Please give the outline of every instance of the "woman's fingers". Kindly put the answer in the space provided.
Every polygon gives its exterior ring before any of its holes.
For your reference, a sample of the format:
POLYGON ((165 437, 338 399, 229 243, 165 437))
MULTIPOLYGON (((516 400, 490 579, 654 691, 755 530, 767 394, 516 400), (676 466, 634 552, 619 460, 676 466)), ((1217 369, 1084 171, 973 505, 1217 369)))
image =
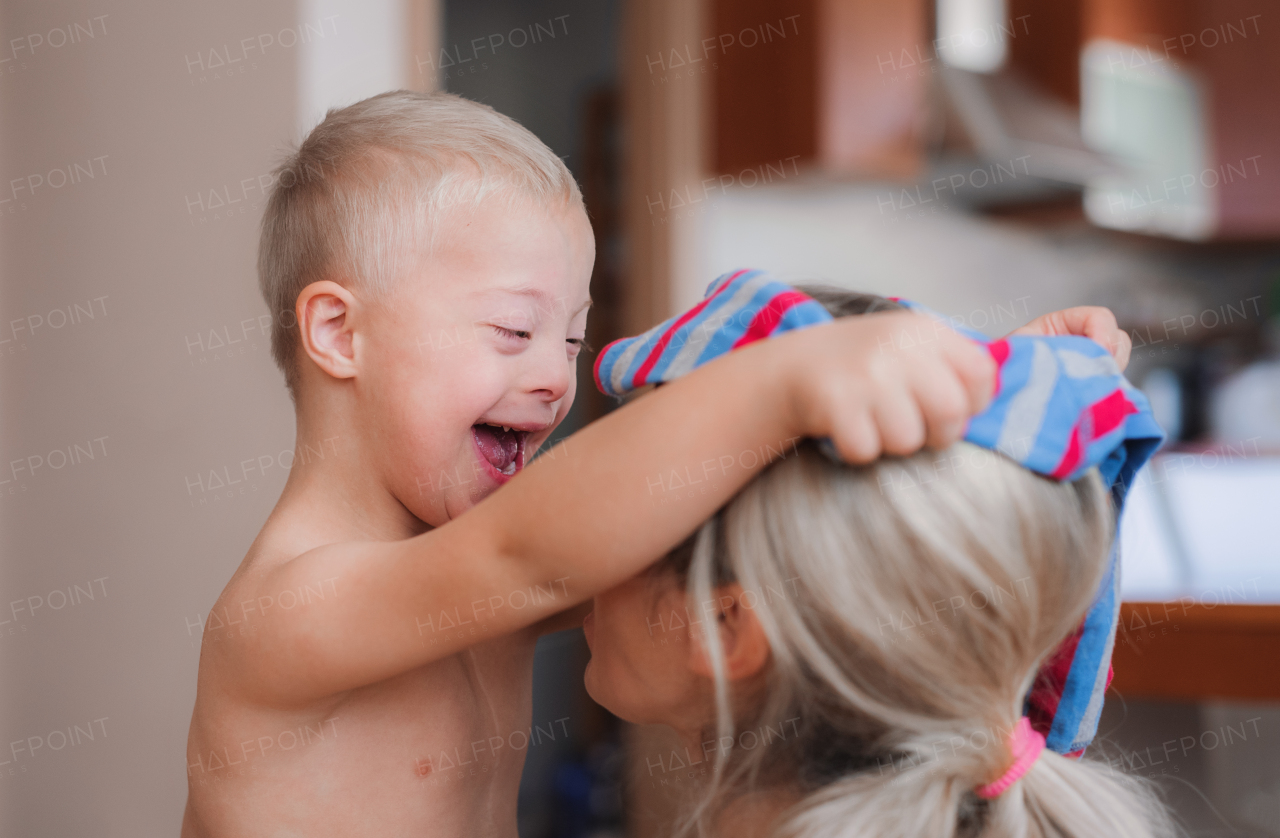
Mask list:
POLYGON ((1104 343, 1112 354, 1120 371, 1124 372, 1131 357, 1132 343, 1131 339, 1127 332, 1117 329, 1113 339, 1115 342, 1113 347, 1104 343))
POLYGON ((1125 371, 1131 355, 1131 339, 1125 331, 1119 328, 1114 314, 1109 308, 1098 306, 1079 306, 1050 313, 1037 318, 1011 333, 1015 335, 1077 335, 1090 338, 1107 349, 1113 356, 1120 370, 1125 371))

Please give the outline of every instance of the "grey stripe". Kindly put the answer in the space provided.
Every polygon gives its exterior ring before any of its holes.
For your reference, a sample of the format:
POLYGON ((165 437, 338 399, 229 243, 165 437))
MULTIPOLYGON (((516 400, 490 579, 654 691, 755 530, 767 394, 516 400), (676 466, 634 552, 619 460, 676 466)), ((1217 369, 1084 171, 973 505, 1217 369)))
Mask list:
POLYGON ((723 312, 731 312, 731 317, 736 317, 740 310, 759 290, 763 285, 774 280, 769 274, 762 274, 749 280, 740 287, 727 302, 720 305, 715 312, 703 319, 695 328, 691 329, 687 340, 669 366, 663 380, 672 380, 685 374, 692 370, 698 358, 718 331, 709 327, 708 323, 719 322, 722 326, 725 321, 723 312))
POLYGON ((1056 354, 1062 364, 1063 371, 1068 377, 1077 379, 1098 376, 1110 376, 1119 375, 1119 368, 1110 354, 1091 357, 1072 350, 1059 349, 1056 354))
POLYGON ((621 395, 624 391, 623 380, 626 372, 645 343, 644 339, 637 339, 621 353, 610 372, 610 384, 615 394, 621 395))
POLYGON ((1055 387, 1058 374, 1056 360, 1051 350, 1042 343, 1036 342, 1034 348, 1030 376, 1027 384, 1012 400, 997 443, 997 450, 1019 460, 1023 460, 1031 450, 1042 426, 1049 401, 1055 387))

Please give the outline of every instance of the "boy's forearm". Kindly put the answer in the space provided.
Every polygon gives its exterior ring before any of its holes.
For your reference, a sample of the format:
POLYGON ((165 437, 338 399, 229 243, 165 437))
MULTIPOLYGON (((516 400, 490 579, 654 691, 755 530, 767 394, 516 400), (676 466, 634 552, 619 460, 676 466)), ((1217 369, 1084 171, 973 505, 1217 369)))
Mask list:
POLYGON ((582 600, 635 574, 686 537, 772 460, 795 450, 799 436, 784 385, 786 348, 775 344, 746 347, 661 388, 595 422, 531 465, 525 472, 472 512, 502 535, 494 546, 542 579, 569 577, 566 584, 572 600, 582 600))

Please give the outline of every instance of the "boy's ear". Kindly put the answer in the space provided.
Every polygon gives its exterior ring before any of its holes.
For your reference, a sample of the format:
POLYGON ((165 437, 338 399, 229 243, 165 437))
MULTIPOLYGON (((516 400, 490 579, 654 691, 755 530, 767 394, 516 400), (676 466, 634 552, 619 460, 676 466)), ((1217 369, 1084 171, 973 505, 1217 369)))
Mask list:
MULTIPOLYGON (((754 676, 762 670, 769 657, 770 647, 762 627, 753 610, 743 605, 743 589, 738 583, 715 588, 715 608, 704 610, 703 619, 715 619, 724 653, 726 674, 731 681, 754 676)), ((711 661, 704 646, 701 627, 694 630, 694 641, 690 645, 689 667, 694 673, 710 678, 714 677, 711 661)))
POLYGON ((310 283, 301 291, 296 301, 296 313, 302 345, 305 352, 323 371, 336 378, 351 378, 355 373, 352 313, 356 299, 347 289, 329 279, 310 283))

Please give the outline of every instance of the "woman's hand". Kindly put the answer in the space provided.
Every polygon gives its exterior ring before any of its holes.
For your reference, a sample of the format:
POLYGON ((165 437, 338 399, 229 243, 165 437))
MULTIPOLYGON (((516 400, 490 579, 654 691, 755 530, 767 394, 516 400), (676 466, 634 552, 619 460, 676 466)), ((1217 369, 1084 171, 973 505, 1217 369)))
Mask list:
POLYGON ((1054 312, 1039 317, 1010 334, 1017 335, 1078 335, 1088 337, 1106 348, 1114 357, 1119 368, 1123 373, 1129 361, 1132 345, 1128 334, 1119 328, 1115 316, 1108 308, 1097 306, 1080 306, 1054 312))

